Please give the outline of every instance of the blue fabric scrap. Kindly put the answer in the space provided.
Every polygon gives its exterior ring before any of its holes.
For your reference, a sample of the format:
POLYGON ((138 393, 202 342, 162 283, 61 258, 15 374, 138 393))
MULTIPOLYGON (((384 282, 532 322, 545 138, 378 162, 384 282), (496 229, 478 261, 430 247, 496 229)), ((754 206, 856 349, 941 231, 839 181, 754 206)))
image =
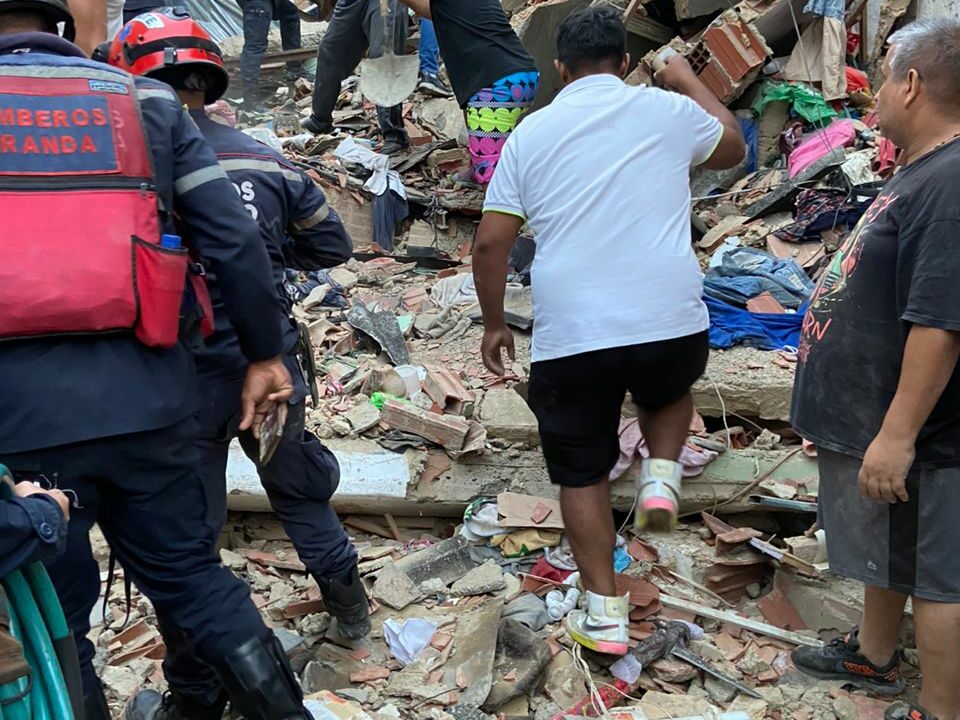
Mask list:
POLYGON ((708 334, 711 347, 717 349, 727 349, 739 344, 764 350, 776 350, 798 347, 804 312, 802 307, 797 313, 752 313, 705 295, 703 299, 708 309, 710 320, 710 325, 708 334))

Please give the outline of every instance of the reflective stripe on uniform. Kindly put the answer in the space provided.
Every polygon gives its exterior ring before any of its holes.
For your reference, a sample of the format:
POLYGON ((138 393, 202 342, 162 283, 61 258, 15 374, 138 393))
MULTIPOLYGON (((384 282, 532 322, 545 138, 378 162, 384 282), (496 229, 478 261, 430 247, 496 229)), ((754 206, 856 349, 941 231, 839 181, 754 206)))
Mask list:
POLYGON ((178 97, 171 91, 158 88, 137 88, 137 95, 140 100, 144 100, 156 98, 170 100, 179 103, 178 97))
POLYGON ((198 170, 191 172, 175 181, 175 190, 178 195, 182 195, 201 186, 213 181, 227 178, 223 168, 217 165, 202 168, 198 170))
POLYGON ((82 67, 58 66, 36 66, 4 65, 0 64, 0 76, 11 77, 44 78, 81 78, 98 80, 129 85, 129 77, 121 73, 84 66, 82 67))
POLYGON ((315 226, 328 218, 330 210, 328 205, 325 202, 318 210, 311 215, 303 219, 297 221, 293 223, 293 228, 297 230, 305 230, 315 226))
POLYGON ((225 158, 220 160, 221 167, 227 172, 245 170, 249 170, 281 174, 285 178, 292 181, 303 182, 303 176, 296 171, 285 167, 272 160, 251 158, 225 158))

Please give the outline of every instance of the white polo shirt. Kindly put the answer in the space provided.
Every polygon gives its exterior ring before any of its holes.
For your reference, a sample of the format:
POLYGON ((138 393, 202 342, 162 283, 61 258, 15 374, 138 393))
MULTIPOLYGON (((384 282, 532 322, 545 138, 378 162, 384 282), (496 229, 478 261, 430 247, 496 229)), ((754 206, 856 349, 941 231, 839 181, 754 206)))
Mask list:
POLYGON ((611 74, 582 77, 562 90, 550 105, 528 116, 508 139, 486 196, 484 211, 514 214, 526 220, 536 236, 536 253, 531 272, 535 322, 531 360, 544 361, 596 350, 677 338, 707 330, 708 314, 702 299, 702 275, 691 245, 689 169, 711 157, 722 136, 722 124, 685 96, 649 87, 630 87, 611 74))

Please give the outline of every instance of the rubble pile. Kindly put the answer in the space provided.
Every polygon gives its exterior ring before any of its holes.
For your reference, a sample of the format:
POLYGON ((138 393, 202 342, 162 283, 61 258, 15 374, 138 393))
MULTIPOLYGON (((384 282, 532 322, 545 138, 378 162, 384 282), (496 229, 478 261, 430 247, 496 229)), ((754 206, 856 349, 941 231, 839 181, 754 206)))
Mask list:
MULTIPOLYGON (((265 514, 231 515, 221 543, 221 561, 249 583, 255 602, 285 647, 317 717, 332 716, 357 720, 396 718, 561 718, 565 715, 592 715, 587 678, 562 627, 562 618, 576 602, 575 578, 557 502, 549 499, 506 493, 474 502, 457 525, 446 519, 404 523, 387 516, 379 522, 348 520, 373 610, 373 632, 363 641, 343 640, 278 522, 265 514)), ((632 654, 621 660, 583 652, 593 685, 599 689, 618 687, 609 704, 624 707, 615 717, 724 717, 721 713, 744 712, 748 718, 827 720, 882 718, 885 702, 801 675, 790 663, 790 651, 799 644, 815 645, 836 637, 859 619, 859 588, 824 573, 822 542, 800 531, 804 519, 794 514, 729 517, 736 527, 707 512, 692 517, 669 537, 622 533, 614 559, 619 593, 630 593, 632 654)), ((149 602, 135 594, 125 629, 94 628, 104 682, 118 705, 144 682, 162 688, 163 647, 149 602)), ((108 620, 120 621, 127 613, 118 592, 107 606, 108 620)))
MULTIPOLYGON (((576 600, 576 578, 558 504, 539 452, 536 420, 525 401, 533 311, 528 280, 535 238, 522 236, 513 250, 505 310, 517 337, 517 357, 505 378, 492 376, 480 363, 480 315, 470 267, 472 241, 482 205, 483 189, 457 176, 467 164, 464 121, 455 100, 414 95, 403 107, 411 148, 389 159, 375 154, 375 111, 348 78, 334 117, 339 133, 316 137, 302 132, 298 119, 309 108, 311 86, 304 80, 279 92, 271 128, 252 129, 320 183, 355 240, 355 259, 325 273, 288 273, 287 288, 313 345, 317 393, 308 412, 308 426, 333 449, 341 463, 342 481, 334 502, 354 540, 374 614, 373 634, 363 642, 344 641, 279 524, 267 514, 234 512, 222 539, 221 560, 250 584, 255 601, 288 650, 316 716, 354 720, 528 718, 543 720, 596 714, 592 696, 621 707, 618 718, 716 717, 787 720, 881 718, 886 703, 797 673, 789 658, 793 647, 828 642, 859 621, 860 600, 855 586, 828 575, 822 534, 813 527, 817 489, 816 450, 801 443, 787 424, 802 306, 896 161, 894 149, 876 130, 869 78, 856 66, 867 59, 862 47, 863 2, 845 9, 846 56, 813 60, 814 39, 836 15, 819 1, 745 0, 735 5, 715 0, 633 0, 623 5, 637 66, 627 82, 648 82, 668 49, 686 55, 707 86, 740 117, 750 152, 731 172, 692 172, 694 244, 704 270, 713 352, 706 374, 694 389, 696 406, 685 451, 681 528, 669 536, 638 536, 622 529, 614 562, 619 592, 630 594, 633 653, 619 662, 585 652, 579 661, 561 625, 576 600)), ((150 605, 136 594, 125 629, 98 627, 98 658, 113 701, 120 702, 143 682, 162 687, 163 646, 150 605)), ((556 26, 585 0, 506 1, 516 29, 544 72, 541 105, 559 88, 551 66, 556 26)), ((611 477, 613 504, 624 521, 634 502, 634 480, 644 444, 629 397, 623 407, 620 460, 611 477)), ((237 453, 227 471, 232 510, 269 510, 255 473, 237 453)), ((114 599, 104 613, 118 622, 128 610, 114 599)))

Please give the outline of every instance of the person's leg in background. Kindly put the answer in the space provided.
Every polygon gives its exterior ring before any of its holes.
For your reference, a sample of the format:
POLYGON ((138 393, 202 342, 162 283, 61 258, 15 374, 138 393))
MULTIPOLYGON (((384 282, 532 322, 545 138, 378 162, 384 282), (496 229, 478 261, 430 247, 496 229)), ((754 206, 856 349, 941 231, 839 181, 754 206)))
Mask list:
MULTIPOLYGON (((377 116, 384 142, 378 152, 389 155, 409 146, 409 138, 405 129, 401 104, 388 108, 376 107, 377 116)), ((368 58, 378 58, 383 55, 385 38, 383 21, 378 0, 366 0, 363 21, 364 32, 369 42, 368 58)), ((396 0, 390 0, 390 13, 386 21, 393 23, 394 35, 393 54, 402 55, 405 50, 408 24, 408 13, 406 7, 396 0)))
MULTIPOLYGON (((305 430, 305 398, 307 391, 302 372, 295 357, 289 356, 286 363, 294 383, 294 392, 283 437, 271 461, 259 470, 261 481, 267 492, 272 507, 283 525, 301 560, 320 587, 328 612, 336 618, 339 632, 347 638, 358 639, 369 633, 370 628, 368 599, 358 573, 356 552, 330 503, 339 483, 339 466, 335 456, 311 433, 305 430)), ((246 455, 252 459, 258 456, 259 442, 247 431, 239 436, 246 455)))
POLYGON ((279 643, 266 626, 252 601, 247 586, 222 566, 216 553, 218 518, 211 517, 209 495, 198 468, 199 456, 196 444, 199 428, 196 419, 191 416, 168 428, 103 441, 101 462, 109 467, 102 491, 101 528, 126 573, 153 604, 157 614, 169 619, 201 659, 214 667, 236 712, 249 720, 290 720, 309 717, 302 706, 302 693, 279 643))
POLYGON ((420 78, 418 89, 426 94, 441 97, 450 97, 454 94, 439 77, 440 65, 440 50, 433 22, 426 18, 419 18, 420 38, 419 44, 420 78))
POLYGON ((521 119, 532 108, 539 86, 539 73, 535 71, 515 73, 497 81, 490 87, 482 89, 472 96, 468 102, 466 113, 469 149, 475 182, 481 184, 489 183, 498 162, 504 144, 521 119))
POLYGON ((919 704, 924 710, 940 720, 960 720, 960 651, 960 604, 932 602, 913 597, 913 607, 919 656, 922 675, 922 682, 919 704))
POLYGON ((107 39, 107 7, 106 0, 70 0, 69 6, 76 30, 75 44, 79 46, 86 56, 91 56, 96 47, 107 39))
POLYGON ((636 346, 629 351, 633 364, 644 371, 628 385, 637 407, 639 423, 650 454, 642 463, 635 519, 638 528, 665 532, 674 526, 679 511, 682 470, 679 460, 680 452, 688 438, 694 407, 690 389, 706 368, 709 351, 708 335, 704 332, 691 336, 636 346))
POLYGON ((560 504, 565 527, 585 591, 584 610, 572 610, 566 621, 567 630, 577 643, 599 652, 623 656, 628 650, 628 605, 626 597, 616 597, 613 563, 616 536, 609 496, 609 474, 619 455, 618 428, 621 406, 626 390, 616 351, 604 350, 533 364, 530 371, 529 404, 538 419, 542 447, 551 481, 560 486, 560 504), (584 367, 589 367, 599 383, 583 384, 582 379, 584 367))
POLYGON ((244 111, 254 113, 263 112, 260 95, 260 76, 262 59, 268 48, 268 37, 273 15, 273 8, 271 0, 237 0, 241 8, 244 42, 240 62, 240 72, 243 90, 243 103, 241 107, 244 111))
POLYGON ((333 132, 332 114, 341 90, 341 83, 354 71, 367 49, 367 41, 364 29, 364 17, 369 0, 338 0, 318 49, 315 82, 312 103, 312 114, 302 125, 309 132, 320 134, 333 132))
MULTIPOLYGON (((291 0, 274 0, 273 17, 280 23, 281 45, 283 50, 289 50, 300 49, 302 46, 300 17, 296 7, 291 0)), ((286 63, 285 78, 286 83, 293 83, 302 76, 304 71, 302 62, 294 61, 286 63)))

